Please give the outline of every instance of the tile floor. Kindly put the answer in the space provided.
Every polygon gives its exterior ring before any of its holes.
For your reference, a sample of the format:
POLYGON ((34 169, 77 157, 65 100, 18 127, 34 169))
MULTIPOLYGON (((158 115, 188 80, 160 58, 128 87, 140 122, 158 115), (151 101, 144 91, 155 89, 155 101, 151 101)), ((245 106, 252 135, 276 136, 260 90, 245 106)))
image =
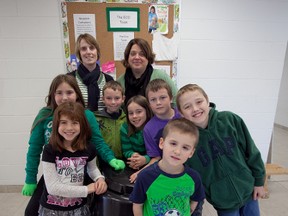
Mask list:
MULTIPOLYGON (((288 207, 287 203, 288 197, 288 175, 281 175, 277 176, 273 176, 269 179, 268 186, 270 193, 270 197, 267 199, 261 199, 260 202, 261 216, 283 216, 288 215, 288 207)), ((20 193, 0 193, 0 216, 24 216, 24 210, 29 200, 29 197, 23 197, 20 193)), ((287 168, 288 168, 288 160, 287 156, 288 150, 288 130, 279 126, 275 126, 273 139, 272 160, 273 163, 279 164, 287 168)), ((217 216, 216 212, 207 201, 204 205, 203 216, 217 216)))

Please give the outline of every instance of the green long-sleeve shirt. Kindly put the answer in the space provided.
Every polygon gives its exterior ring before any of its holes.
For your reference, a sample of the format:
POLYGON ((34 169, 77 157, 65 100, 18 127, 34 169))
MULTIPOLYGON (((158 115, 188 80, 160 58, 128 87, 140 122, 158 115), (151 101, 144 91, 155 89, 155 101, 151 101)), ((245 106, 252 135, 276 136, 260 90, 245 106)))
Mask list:
MULTIPOLYGON (((50 108, 45 107, 41 109, 35 119, 31 133, 29 141, 29 145, 27 154, 26 159, 26 176, 25 183, 29 184, 33 184, 37 183, 38 168, 40 161, 40 156, 42 152, 44 145, 49 143, 50 138, 52 129, 52 120, 53 114, 50 108), (36 125, 35 127, 36 122, 38 122, 36 125)), ((89 110, 85 110, 85 114, 92 131, 92 136, 90 141, 95 147, 97 151, 97 156, 101 157, 101 159, 108 163, 110 161, 115 158, 113 151, 109 147, 105 142, 100 132, 98 123, 93 113, 89 110)))
POLYGON ((124 122, 120 130, 121 140, 122 151, 123 155, 126 159, 131 157, 136 152, 145 157, 147 164, 150 160, 150 157, 146 154, 146 150, 144 142, 143 133, 143 131, 142 130, 138 131, 130 136, 128 138, 128 124, 124 122))

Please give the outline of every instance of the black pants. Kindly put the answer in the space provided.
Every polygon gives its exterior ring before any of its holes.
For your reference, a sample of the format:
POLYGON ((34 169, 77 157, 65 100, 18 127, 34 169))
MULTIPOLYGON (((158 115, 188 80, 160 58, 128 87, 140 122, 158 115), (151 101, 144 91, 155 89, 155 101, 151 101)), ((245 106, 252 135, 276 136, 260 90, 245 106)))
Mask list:
POLYGON ((42 176, 38 182, 37 185, 37 187, 29 201, 25 210, 25 216, 38 216, 39 204, 40 206, 39 202, 43 192, 44 186, 44 179, 43 174, 42 176))

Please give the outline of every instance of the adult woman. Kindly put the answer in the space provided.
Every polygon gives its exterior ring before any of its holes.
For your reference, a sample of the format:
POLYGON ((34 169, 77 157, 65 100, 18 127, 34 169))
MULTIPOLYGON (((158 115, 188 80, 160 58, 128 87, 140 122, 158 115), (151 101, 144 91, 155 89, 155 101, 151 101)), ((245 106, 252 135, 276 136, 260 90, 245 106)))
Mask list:
POLYGON ((117 81, 121 84, 125 91, 125 105, 132 96, 139 95, 145 96, 145 90, 147 85, 151 80, 159 78, 164 80, 168 83, 172 90, 173 96, 177 95, 177 89, 174 83, 168 75, 162 71, 157 69, 153 69, 152 65, 155 59, 155 54, 153 53, 151 48, 146 40, 139 38, 135 38, 130 41, 126 47, 124 54, 124 59, 122 62, 126 69, 125 73, 120 76, 117 81))
POLYGON ((83 98, 84 98, 85 106, 92 111, 100 110, 104 108, 103 102, 100 96, 102 95, 102 89, 106 82, 114 79, 110 76, 100 71, 100 66, 96 63, 100 58, 101 54, 100 53, 100 49, 99 45, 96 40, 92 35, 86 33, 78 36, 76 43, 75 53, 77 57, 80 61, 80 64, 76 70, 67 75, 73 75, 76 79, 81 91, 83 98))

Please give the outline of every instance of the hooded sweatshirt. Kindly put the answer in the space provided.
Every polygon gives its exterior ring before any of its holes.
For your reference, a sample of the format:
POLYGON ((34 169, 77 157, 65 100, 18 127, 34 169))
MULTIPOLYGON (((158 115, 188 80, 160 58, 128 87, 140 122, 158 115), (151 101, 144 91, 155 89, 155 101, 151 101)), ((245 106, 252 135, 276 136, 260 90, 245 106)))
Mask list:
POLYGON ((238 209, 248 201, 252 199, 254 186, 264 186, 265 168, 260 153, 255 144, 243 120, 237 115, 228 111, 218 112, 214 103, 210 103, 210 108, 208 126, 204 129, 199 127, 199 141, 194 154, 187 162, 188 165, 200 173, 205 190, 207 200, 218 210, 233 210, 238 209))

